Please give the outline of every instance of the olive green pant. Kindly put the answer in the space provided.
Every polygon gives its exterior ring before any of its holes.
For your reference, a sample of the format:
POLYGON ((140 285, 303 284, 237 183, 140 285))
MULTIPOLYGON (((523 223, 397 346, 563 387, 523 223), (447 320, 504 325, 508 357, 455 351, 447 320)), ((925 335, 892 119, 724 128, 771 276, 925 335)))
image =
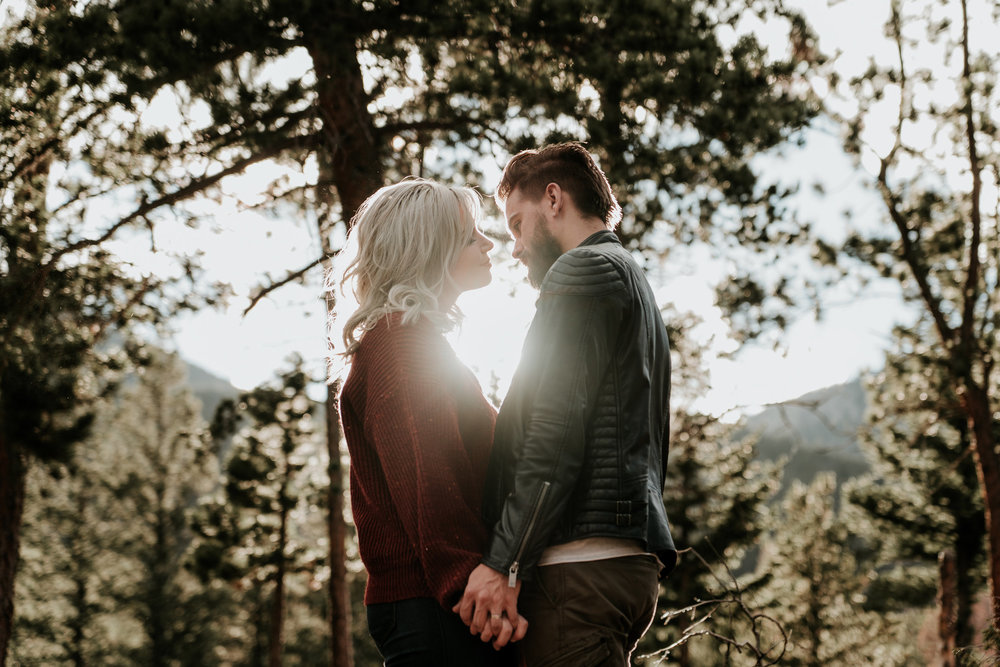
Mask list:
POLYGON ((629 665, 632 651, 653 620, 657 600, 659 563, 652 555, 636 555, 603 560, 542 566, 537 568, 534 579, 524 583, 518 602, 519 611, 529 622, 528 634, 520 643, 522 659, 526 667, 580 667, 605 666, 624 667, 629 665))

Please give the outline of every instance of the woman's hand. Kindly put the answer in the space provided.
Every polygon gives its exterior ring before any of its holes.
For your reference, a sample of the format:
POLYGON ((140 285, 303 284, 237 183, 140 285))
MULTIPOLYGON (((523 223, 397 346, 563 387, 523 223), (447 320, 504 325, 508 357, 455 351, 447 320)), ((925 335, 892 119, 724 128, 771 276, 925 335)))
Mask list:
POLYGON ((504 614, 501 620, 501 629, 498 635, 494 635, 492 623, 486 623, 479 638, 486 643, 492 640, 492 644, 495 650, 499 650, 509 643, 519 641, 525 636, 528 626, 528 621, 518 613, 516 623, 512 623, 509 617, 504 614))

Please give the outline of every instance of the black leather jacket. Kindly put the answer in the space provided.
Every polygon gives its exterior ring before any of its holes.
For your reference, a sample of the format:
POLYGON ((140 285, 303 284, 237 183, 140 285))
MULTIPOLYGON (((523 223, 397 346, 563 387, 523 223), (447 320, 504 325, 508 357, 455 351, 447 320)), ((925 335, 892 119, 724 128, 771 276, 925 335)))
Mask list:
POLYGON ((481 562, 511 577, 529 578, 544 548, 586 537, 605 536, 636 539, 659 557, 669 572, 677 558, 662 499, 669 430, 670 358, 666 329, 648 281, 612 232, 600 231, 557 259, 546 275, 511 387, 499 412, 484 499, 484 518, 493 528, 491 542, 481 562))

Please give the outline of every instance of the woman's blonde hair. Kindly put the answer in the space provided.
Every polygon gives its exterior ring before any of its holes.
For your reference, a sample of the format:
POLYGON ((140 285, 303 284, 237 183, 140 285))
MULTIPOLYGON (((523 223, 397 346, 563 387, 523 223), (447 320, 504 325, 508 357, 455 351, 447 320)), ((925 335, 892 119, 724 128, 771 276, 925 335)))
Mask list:
POLYGON ((460 313, 452 303, 445 313, 440 312, 439 298, 446 286, 451 284, 450 269, 471 238, 481 212, 481 197, 471 188, 449 186, 425 179, 412 177, 378 190, 365 201, 354 216, 345 247, 336 265, 346 265, 342 272, 335 269, 327 277, 327 290, 333 290, 338 281, 340 294, 354 298, 358 308, 343 321, 342 332, 345 359, 352 356, 365 332, 372 328, 379 319, 393 312, 403 312, 402 322, 406 325, 426 315, 444 328, 458 320, 460 313))

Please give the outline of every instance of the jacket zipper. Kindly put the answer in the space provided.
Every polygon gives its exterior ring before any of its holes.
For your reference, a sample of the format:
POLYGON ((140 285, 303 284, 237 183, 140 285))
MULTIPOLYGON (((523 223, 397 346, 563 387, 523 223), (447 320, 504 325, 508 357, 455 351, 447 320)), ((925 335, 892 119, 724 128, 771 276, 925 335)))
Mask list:
POLYGON ((509 570, 508 586, 511 588, 516 588, 517 577, 519 570, 519 562, 522 557, 527 545, 528 539, 531 534, 536 523, 544 500, 551 484, 550 482, 543 482, 539 496, 531 515, 520 545, 514 560, 511 564, 509 570))

